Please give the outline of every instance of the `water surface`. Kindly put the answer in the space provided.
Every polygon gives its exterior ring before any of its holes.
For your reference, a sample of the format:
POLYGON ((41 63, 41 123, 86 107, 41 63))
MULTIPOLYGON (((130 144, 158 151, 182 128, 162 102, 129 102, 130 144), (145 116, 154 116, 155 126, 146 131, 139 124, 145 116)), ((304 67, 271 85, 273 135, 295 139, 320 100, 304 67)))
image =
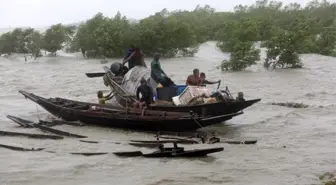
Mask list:
MULTIPOLYGON (((213 184, 250 185, 278 185, 289 184, 294 185, 319 184, 318 176, 326 172, 336 170, 336 136, 336 58, 310 54, 301 56, 305 66, 303 69, 280 69, 267 71, 259 64, 241 72, 222 72, 216 68, 222 60, 230 56, 220 53, 213 42, 207 42, 201 46, 199 53, 193 58, 162 59, 161 63, 166 72, 178 83, 184 84, 186 78, 196 67, 207 74, 208 80, 222 80, 222 86, 228 86, 235 97, 238 91, 243 91, 247 99, 262 98, 261 102, 245 110, 244 114, 233 119, 224 124, 216 125, 208 130, 215 130, 222 138, 251 138, 260 140, 256 145, 237 145, 217 144, 213 146, 224 146, 226 151, 199 159, 166 159, 118 158, 112 154, 92 157, 74 156, 69 152, 109 152, 139 149, 125 144, 115 144, 115 142, 125 142, 130 139, 153 139, 152 135, 95 127, 85 127, 57 126, 59 129, 88 136, 90 140, 97 140, 99 144, 82 143, 75 139, 65 139, 60 141, 5 137, 0 136, 0 143, 26 147, 44 147, 57 153, 35 152, 17 152, 0 148, 0 184, 7 185, 75 185, 106 185, 110 184, 129 185, 169 185, 192 184, 208 185, 213 184), (269 105, 272 102, 288 102, 307 103, 310 108, 298 109, 269 105)), ((47 97, 55 96, 87 101, 96 101, 96 90, 107 90, 101 78, 86 78, 85 72, 102 72, 103 65, 97 60, 85 60, 71 54, 52 58, 42 58, 37 61, 30 61, 25 65, 23 57, 14 57, 10 59, 0 58, 0 130, 40 133, 37 129, 21 129, 5 117, 8 114, 34 120, 51 117, 44 110, 19 94, 17 90, 23 90, 47 97)), ((186 146, 186 148, 199 148, 212 147, 206 144, 196 146, 186 146)), ((109 60, 109 64, 121 59, 109 60)), ((147 59, 147 65, 151 59, 147 59)))

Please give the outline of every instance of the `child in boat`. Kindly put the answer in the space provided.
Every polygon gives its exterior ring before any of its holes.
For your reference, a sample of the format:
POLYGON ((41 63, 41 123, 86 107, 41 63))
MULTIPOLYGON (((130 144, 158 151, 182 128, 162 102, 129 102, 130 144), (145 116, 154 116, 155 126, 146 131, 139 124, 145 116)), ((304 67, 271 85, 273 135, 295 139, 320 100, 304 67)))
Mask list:
POLYGON ((98 101, 99 104, 105 104, 107 100, 109 100, 113 98, 114 97, 110 95, 112 95, 112 92, 106 96, 104 98, 103 93, 102 91, 98 91, 97 93, 98 101))
POLYGON ((206 84, 213 84, 220 83, 220 80, 219 80, 215 82, 213 82, 206 80, 206 76, 204 72, 200 73, 200 81, 199 79, 200 83, 199 81, 199 86, 206 86, 206 84))
POLYGON ((243 92, 239 92, 237 98, 236 96, 236 101, 245 101, 243 92))

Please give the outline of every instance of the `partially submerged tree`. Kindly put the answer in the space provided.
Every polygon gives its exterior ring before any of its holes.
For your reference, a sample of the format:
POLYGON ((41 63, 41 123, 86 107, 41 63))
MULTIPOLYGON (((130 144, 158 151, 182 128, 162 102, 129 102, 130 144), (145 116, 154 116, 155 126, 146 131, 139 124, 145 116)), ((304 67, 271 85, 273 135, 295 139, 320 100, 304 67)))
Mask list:
POLYGON ((231 59, 222 61, 221 65, 221 69, 223 70, 241 71, 250 66, 256 64, 256 61, 260 60, 260 51, 259 49, 255 49, 253 45, 253 42, 240 42, 238 40, 231 50, 231 53, 230 58, 231 59))
POLYGON ((218 37, 220 40, 219 44, 217 45, 223 52, 227 51, 231 52, 230 60, 224 60, 221 64, 221 70, 227 70, 240 71, 256 63, 256 61, 260 60, 260 49, 255 49, 254 45, 254 41, 258 39, 258 26, 256 22, 250 19, 242 18, 235 22, 230 22, 225 25, 220 33, 218 37))
POLYGON ((62 49, 63 48, 62 44, 63 44, 70 39, 74 32, 74 27, 72 26, 65 26, 61 24, 56 24, 47 29, 43 37, 43 42, 42 49, 43 49, 55 55, 57 51, 62 49))

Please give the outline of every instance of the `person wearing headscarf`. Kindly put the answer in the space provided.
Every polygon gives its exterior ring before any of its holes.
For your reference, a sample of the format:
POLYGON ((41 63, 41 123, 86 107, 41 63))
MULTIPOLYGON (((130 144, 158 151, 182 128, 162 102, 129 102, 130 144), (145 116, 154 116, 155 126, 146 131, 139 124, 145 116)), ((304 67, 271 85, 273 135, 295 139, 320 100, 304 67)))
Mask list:
POLYGON ((151 63, 151 76, 156 82, 161 84, 164 87, 166 87, 175 85, 173 81, 168 77, 161 67, 160 60, 159 62, 160 56, 157 52, 154 56, 154 60, 151 63))

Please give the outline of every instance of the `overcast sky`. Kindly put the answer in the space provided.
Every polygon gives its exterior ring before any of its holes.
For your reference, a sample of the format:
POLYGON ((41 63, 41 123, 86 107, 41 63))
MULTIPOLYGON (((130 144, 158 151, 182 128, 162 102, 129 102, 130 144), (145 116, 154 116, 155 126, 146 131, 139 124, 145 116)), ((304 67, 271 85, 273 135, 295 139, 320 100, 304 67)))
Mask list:
MULTIPOLYGON (((88 19, 97 13, 100 12, 107 16, 114 16, 118 10, 129 18, 139 19, 150 15, 165 8, 169 10, 183 9, 186 10, 193 10, 198 4, 202 5, 207 4, 219 11, 231 11, 235 5, 242 4, 246 5, 255 3, 255 0, 175 0, 0 0, 0 28, 16 27, 20 26, 41 27, 47 26, 58 23, 73 23, 88 19)), ((303 5, 309 0, 282 0, 285 4, 293 2, 297 2, 303 5)), ((334 2, 336 0, 328 0, 334 2)))

